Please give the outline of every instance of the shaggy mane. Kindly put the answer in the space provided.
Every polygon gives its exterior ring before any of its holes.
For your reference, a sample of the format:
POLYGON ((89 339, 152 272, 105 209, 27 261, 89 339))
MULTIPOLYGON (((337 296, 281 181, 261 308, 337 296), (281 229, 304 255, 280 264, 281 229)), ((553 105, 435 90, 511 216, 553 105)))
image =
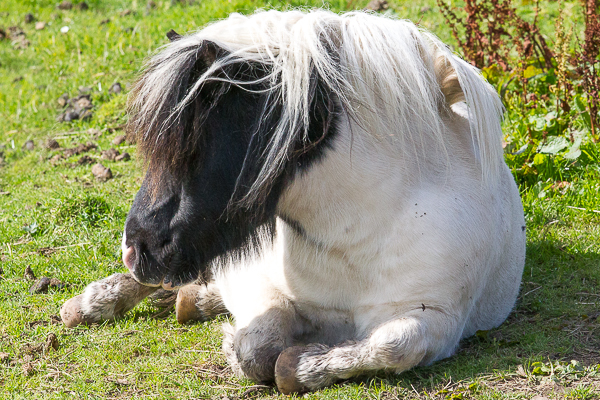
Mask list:
POLYGON ((498 97, 476 69, 453 54, 433 35, 418 29, 412 22, 377 16, 363 12, 352 12, 339 15, 328 11, 315 10, 308 12, 259 11, 249 16, 235 14, 189 35, 178 37, 149 60, 130 97, 128 130, 135 135, 150 168, 185 172, 190 158, 202 142, 202 123, 221 94, 233 86, 255 93, 268 94, 270 101, 256 121, 269 120, 277 106, 280 117, 270 127, 256 126, 257 134, 268 129, 271 138, 261 157, 260 169, 250 187, 243 190, 242 203, 249 205, 260 201, 292 156, 299 141, 308 144, 308 131, 316 78, 326 87, 354 123, 373 135, 387 137, 390 131, 398 132, 407 145, 398 147, 404 151, 428 154, 428 149, 444 149, 442 116, 454 102, 465 101, 468 105, 473 145, 481 163, 484 181, 496 181, 502 161, 500 118, 502 107, 498 97))

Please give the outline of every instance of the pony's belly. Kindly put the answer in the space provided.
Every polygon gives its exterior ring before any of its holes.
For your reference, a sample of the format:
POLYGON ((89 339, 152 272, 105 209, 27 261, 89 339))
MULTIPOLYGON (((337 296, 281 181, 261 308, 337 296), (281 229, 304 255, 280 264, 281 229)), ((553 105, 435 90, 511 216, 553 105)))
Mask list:
POLYGON ((416 259, 409 254, 400 258, 390 256, 388 260, 379 260, 371 264, 354 265, 350 266, 335 260, 324 260, 321 266, 309 268, 305 263, 303 267, 291 268, 285 272, 285 286, 281 290, 296 303, 305 303, 317 305, 322 309, 349 312, 354 319, 356 314, 378 313, 377 309, 385 309, 387 314, 400 313, 422 307, 422 304, 439 306, 443 303, 456 303, 467 297, 463 292, 468 291, 468 287, 456 280, 456 276, 449 276, 452 272, 439 263, 431 267, 417 264, 416 259))
POLYGON ((454 303, 479 282, 482 277, 479 272, 485 269, 482 253, 477 261, 473 255, 474 251, 463 246, 460 251, 456 251, 457 247, 449 245, 445 236, 432 228, 426 228, 430 236, 422 235, 408 237, 390 232, 390 238, 387 243, 377 243, 378 250, 368 249, 353 253, 349 248, 341 258, 337 252, 316 251, 308 244, 300 242, 290 245, 280 278, 276 280, 285 294, 295 301, 306 301, 330 309, 353 311, 359 309, 394 304, 403 309, 409 309, 426 304, 454 303))

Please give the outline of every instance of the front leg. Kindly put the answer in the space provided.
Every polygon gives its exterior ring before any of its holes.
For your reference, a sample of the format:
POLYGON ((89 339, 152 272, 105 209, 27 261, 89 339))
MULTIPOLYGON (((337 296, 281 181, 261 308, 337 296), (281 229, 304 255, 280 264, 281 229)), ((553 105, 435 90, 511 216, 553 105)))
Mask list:
POLYGON ((368 337, 362 340, 331 347, 320 344, 291 347, 282 352, 277 361, 275 371, 277 388, 285 394, 315 390, 328 386, 339 380, 350 378, 363 373, 381 370, 392 370, 399 373, 420 364, 426 364, 451 355, 456 347, 460 338, 460 333, 454 318, 448 317, 437 311, 428 309, 420 313, 428 312, 430 315, 418 315, 418 312, 388 321, 376 327, 368 337))
POLYGON ((283 302, 277 307, 273 307, 253 319, 248 325, 235 328, 229 324, 225 324, 223 328, 224 333, 223 350, 233 370, 237 375, 246 377, 254 381, 265 383, 273 382, 275 378, 275 364, 281 352, 292 344, 294 331, 298 329, 298 318, 292 305, 288 302, 283 302))
POLYGON ((83 293, 69 300, 61 307, 60 314, 64 324, 70 328, 83 324, 90 324, 113 320, 122 316, 155 291, 160 287, 151 287, 140 284, 128 273, 117 273, 101 280, 93 282, 86 287, 83 293))

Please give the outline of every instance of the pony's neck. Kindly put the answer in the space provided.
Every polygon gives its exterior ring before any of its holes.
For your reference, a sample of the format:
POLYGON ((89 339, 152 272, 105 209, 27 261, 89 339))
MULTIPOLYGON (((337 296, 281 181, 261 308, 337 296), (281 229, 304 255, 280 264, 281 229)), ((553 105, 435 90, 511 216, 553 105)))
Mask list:
POLYGON ((317 241, 334 242, 342 239, 348 247, 384 232, 393 222, 388 216, 402 214, 417 202, 424 183, 459 188, 464 176, 469 175, 476 181, 481 177, 481 170, 472 147, 467 119, 451 112, 445 124, 445 141, 443 149, 426 149, 427 143, 401 137, 402 132, 391 132, 385 137, 374 136, 343 118, 339 123, 337 133, 332 145, 319 160, 296 177, 284 192, 278 204, 278 213, 284 221, 291 221, 317 241))

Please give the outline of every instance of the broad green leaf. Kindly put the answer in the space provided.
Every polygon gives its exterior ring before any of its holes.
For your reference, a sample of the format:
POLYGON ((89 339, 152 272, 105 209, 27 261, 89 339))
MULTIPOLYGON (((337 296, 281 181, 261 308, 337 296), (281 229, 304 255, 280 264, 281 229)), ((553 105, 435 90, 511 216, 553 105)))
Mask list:
MULTIPOLYGON (((539 152, 542 153, 551 154, 555 155, 556 154, 567 147, 569 146, 569 142, 566 138, 562 137, 556 137, 551 139, 545 144, 539 148, 539 152)), ((534 163, 536 163, 534 158, 534 163)))
POLYGON ((549 123, 555 121, 557 117, 557 115, 556 111, 551 111, 544 115, 544 119, 549 123))
POLYGON ((577 147, 574 146, 570 148, 568 152, 564 154, 564 158, 571 160, 576 160, 581 154, 581 150, 577 147))
POLYGON ((564 156, 566 159, 573 160, 577 159, 581 154, 582 153, 580 149, 581 144, 582 142, 583 136, 582 132, 575 132, 577 133, 573 133, 574 141, 574 142, 569 148, 568 152, 565 153, 564 156))
POLYGON ((537 131, 542 131, 545 129, 547 121, 544 116, 538 115, 534 115, 529 117, 529 121, 532 126, 533 129, 537 131))

